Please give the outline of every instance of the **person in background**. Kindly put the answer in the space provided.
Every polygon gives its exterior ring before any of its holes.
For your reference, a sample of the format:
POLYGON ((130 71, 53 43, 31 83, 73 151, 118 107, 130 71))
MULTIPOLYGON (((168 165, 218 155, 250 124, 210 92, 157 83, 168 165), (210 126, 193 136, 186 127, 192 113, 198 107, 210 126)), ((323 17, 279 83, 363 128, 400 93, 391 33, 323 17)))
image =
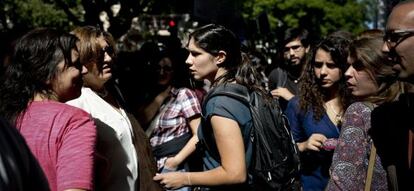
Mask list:
MULTIPOLYGON (((382 31, 378 30, 369 30, 364 32, 355 40, 351 43, 348 61, 349 67, 345 73, 347 80, 348 88, 356 102, 352 103, 347 109, 344 115, 344 124, 341 131, 337 146, 334 152, 332 164, 330 168, 330 173, 331 177, 326 190, 363 190, 365 186, 368 168, 368 164, 371 153, 372 140, 369 131, 371 127, 371 113, 374 108, 382 103, 394 101, 397 97, 400 91, 400 84, 395 81, 395 73, 387 62, 389 62, 381 50, 382 46, 382 31)), ((376 157, 371 186, 372 190, 388 190, 385 170, 382 168, 380 158, 376 157)))
POLYGON ((305 65, 307 55, 311 47, 310 41, 310 37, 309 33, 306 29, 296 28, 291 28, 286 31, 285 36, 283 40, 283 61, 277 68, 273 69, 269 75, 268 80, 269 88, 271 93, 273 97, 278 99, 283 111, 287 106, 288 101, 293 97, 299 93, 299 89, 298 84, 305 65))
POLYGON ((68 104, 81 108, 91 114, 97 126, 97 164, 95 170, 96 190, 120 190, 125 191, 146 190, 151 191, 160 190, 160 186, 151 179, 155 174, 155 167, 149 147, 148 139, 139 124, 131 114, 125 109, 124 102, 122 95, 114 82, 111 80, 113 76, 113 67, 115 55, 113 38, 110 34, 92 26, 85 26, 74 29, 72 33, 80 39, 79 46, 79 53, 80 63, 84 65, 88 70, 88 74, 84 75, 84 84, 80 97, 74 100, 69 101, 68 104))
POLYGON ((301 175, 301 179, 303 190, 323 190, 327 184, 329 179, 329 174, 328 170, 331 164, 333 150, 324 147, 325 143, 328 139, 333 140, 338 139, 342 121, 343 114, 350 101, 345 88, 346 84, 346 79, 344 73, 347 67, 348 46, 351 40, 349 39, 337 36, 328 36, 316 45, 312 51, 310 59, 305 68, 300 87, 301 91, 299 95, 291 99, 288 104, 286 111, 286 115, 290 123, 293 137, 297 144, 300 154, 302 164, 301 175))
POLYGON ((2 84, 0 88, 0 114, 10 121, 24 137, 30 149, 40 164, 47 178, 51 191, 67 191, 94 190, 93 174, 96 134, 96 127, 89 114, 82 110, 64 103, 80 96, 83 82, 81 77, 86 74, 87 70, 79 61, 79 55, 76 45, 79 41, 75 36, 52 29, 38 28, 27 33, 16 42, 14 53, 2 79, 2 84))
MULTIPOLYGON (((200 123, 201 113, 201 107, 195 92, 191 89, 189 72, 184 62, 178 63, 166 48, 160 46, 160 50, 155 51, 152 64, 157 72, 157 84, 156 89, 159 93, 153 100, 143 107, 140 116, 144 124, 150 124, 146 131, 150 137, 150 141, 153 148, 153 153, 156 158, 159 172, 183 171, 185 172, 190 170, 190 165, 189 160, 192 153, 194 153, 196 144, 198 142, 197 133, 197 129, 200 123)), ((186 191, 190 190, 189 186, 178 190, 186 191)))
POLYGON ((375 108, 371 115, 372 121, 371 135, 384 168, 387 172, 388 186, 390 190, 414 190, 414 186, 413 182, 414 178, 414 155, 414 122, 413 118, 414 108, 414 94, 412 88, 414 81, 414 49, 412 48, 414 44, 414 1, 402 1, 393 8, 388 18, 385 30, 384 41, 382 50, 391 62, 393 70, 397 72, 397 79, 408 83, 411 88, 406 87, 396 102, 385 103, 375 108))

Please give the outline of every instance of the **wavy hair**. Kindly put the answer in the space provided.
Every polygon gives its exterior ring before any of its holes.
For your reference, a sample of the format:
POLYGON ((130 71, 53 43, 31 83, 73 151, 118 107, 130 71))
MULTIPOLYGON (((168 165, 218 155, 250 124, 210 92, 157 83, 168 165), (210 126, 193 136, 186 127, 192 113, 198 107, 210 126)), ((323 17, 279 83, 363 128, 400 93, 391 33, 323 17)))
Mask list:
POLYGON ((399 93, 401 88, 399 83, 395 83, 397 75, 392 69, 392 66, 384 53, 383 55, 382 48, 383 42, 382 35, 372 34, 365 34, 368 32, 364 32, 362 36, 359 37, 350 44, 349 52, 349 56, 353 59, 355 64, 361 67, 361 69, 366 71, 370 76, 377 84, 379 88, 377 94, 365 98, 360 101, 367 101, 379 104, 395 100, 399 93))
POLYGON ((98 38, 102 36, 107 42, 109 46, 112 50, 108 53, 113 59, 115 55, 114 47, 115 43, 112 35, 104 31, 97 27, 91 26, 83 26, 74 29, 71 33, 77 36, 80 40, 79 47, 80 62, 85 65, 92 62, 100 62, 103 57, 104 52, 100 50, 104 47, 101 47, 97 41, 98 38))
POLYGON ((346 78, 343 76, 348 66, 347 62, 348 52, 348 47, 351 41, 351 39, 336 35, 331 35, 321 40, 312 50, 308 60, 307 61, 300 86, 301 88, 299 100, 300 109, 304 111, 313 110, 315 120, 320 120, 323 115, 326 111, 324 107, 324 103, 326 98, 325 90, 320 86, 320 84, 316 78, 314 71, 315 58, 317 50, 321 49, 329 53, 332 59, 336 66, 340 69, 341 73, 341 78, 338 83, 339 87, 338 89, 341 100, 342 107, 345 108, 349 105, 350 101, 350 97, 349 93, 346 89, 346 78))
POLYGON ((14 123, 18 115, 26 109, 29 102, 32 100, 36 93, 40 93, 49 98, 54 94, 52 88, 48 82, 54 79, 58 73, 57 66, 63 60, 65 64, 65 69, 68 65, 72 65, 71 53, 72 49, 76 49, 76 44, 78 40, 75 36, 53 29, 43 28, 39 28, 28 32, 17 41, 15 47, 11 61, 2 77, 2 83, 0 87, 0 114, 14 123))

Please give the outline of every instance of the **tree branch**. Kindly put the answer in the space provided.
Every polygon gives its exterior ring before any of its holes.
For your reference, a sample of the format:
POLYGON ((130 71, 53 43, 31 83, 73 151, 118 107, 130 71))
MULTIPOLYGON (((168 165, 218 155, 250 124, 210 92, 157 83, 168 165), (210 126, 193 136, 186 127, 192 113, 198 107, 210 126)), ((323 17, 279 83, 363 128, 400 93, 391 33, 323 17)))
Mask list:
POLYGON ((69 7, 66 3, 61 0, 55 0, 56 5, 62 9, 66 14, 69 20, 73 22, 76 25, 80 25, 82 24, 80 20, 72 13, 69 7))

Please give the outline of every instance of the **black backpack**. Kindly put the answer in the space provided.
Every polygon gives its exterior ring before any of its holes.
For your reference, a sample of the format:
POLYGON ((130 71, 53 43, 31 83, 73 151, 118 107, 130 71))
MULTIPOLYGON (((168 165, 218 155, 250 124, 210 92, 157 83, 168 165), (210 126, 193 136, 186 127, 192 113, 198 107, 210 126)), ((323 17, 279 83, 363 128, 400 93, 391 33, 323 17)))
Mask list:
MULTIPOLYGON (((297 182, 300 165, 298 150, 291 134, 289 125, 287 119, 282 112, 277 102, 273 101, 273 99, 269 99, 270 103, 267 103, 259 93, 254 91, 250 92, 245 86, 237 84, 225 84, 214 88, 207 94, 203 103, 203 109, 208 100, 215 96, 221 95, 228 96, 238 100, 248 106, 252 115, 253 127, 249 137, 243 137, 251 140, 253 144, 253 153, 250 167, 248 172, 251 177, 251 185, 253 190, 263 191, 270 190, 298 190, 297 182)), ((218 153, 213 151, 213 158, 218 159, 218 153)), ((200 143, 204 145, 207 143, 200 143)))

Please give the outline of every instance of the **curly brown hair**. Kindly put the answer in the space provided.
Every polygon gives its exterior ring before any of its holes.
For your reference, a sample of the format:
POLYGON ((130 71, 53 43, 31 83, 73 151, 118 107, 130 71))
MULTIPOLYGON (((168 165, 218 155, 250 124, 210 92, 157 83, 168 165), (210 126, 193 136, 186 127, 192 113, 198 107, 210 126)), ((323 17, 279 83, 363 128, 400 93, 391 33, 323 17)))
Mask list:
POLYGON ((311 53, 307 59, 305 69, 302 74, 302 78, 300 86, 301 90, 299 96, 299 106, 302 111, 309 111, 311 108, 314 113, 314 119, 319 121, 323 115, 326 111, 324 105, 327 93, 320 85, 320 84, 316 78, 314 71, 315 57, 317 50, 321 49, 329 53, 336 66, 341 70, 342 76, 339 82, 339 86, 338 91, 340 97, 342 108, 346 108, 350 104, 350 99, 349 92, 345 89, 346 84, 346 80, 344 74, 347 68, 348 47, 351 41, 351 39, 336 35, 332 35, 323 39, 312 49, 311 53))

